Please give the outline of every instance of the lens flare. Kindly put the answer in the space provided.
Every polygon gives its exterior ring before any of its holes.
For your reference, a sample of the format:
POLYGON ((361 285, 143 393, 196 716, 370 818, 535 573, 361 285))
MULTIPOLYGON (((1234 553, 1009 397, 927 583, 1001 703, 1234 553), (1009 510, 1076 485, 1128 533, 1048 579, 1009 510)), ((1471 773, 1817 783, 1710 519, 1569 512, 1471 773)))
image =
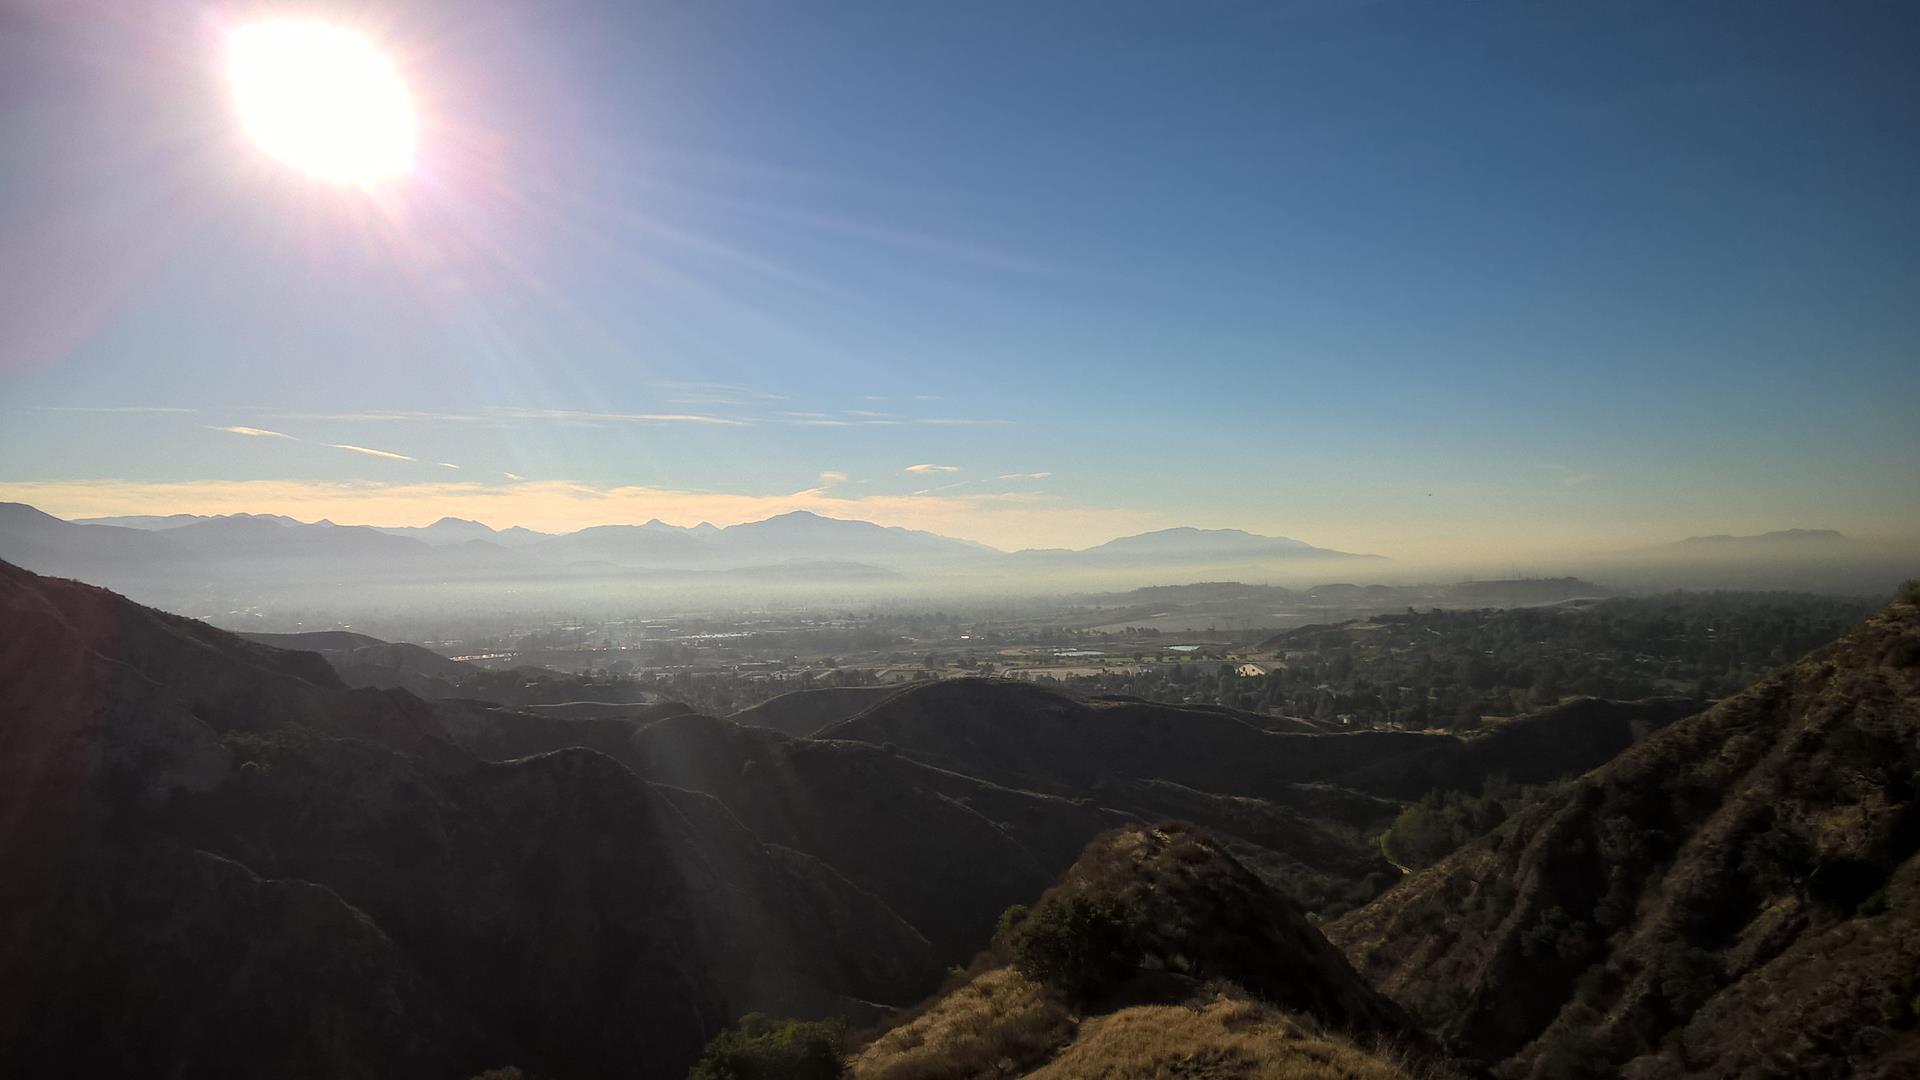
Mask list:
POLYGON ((364 186, 410 173, 419 136, 412 98, 394 65, 363 34, 323 23, 287 21, 250 25, 231 32, 228 44, 229 75, 243 130, 271 157, 315 179, 364 186))

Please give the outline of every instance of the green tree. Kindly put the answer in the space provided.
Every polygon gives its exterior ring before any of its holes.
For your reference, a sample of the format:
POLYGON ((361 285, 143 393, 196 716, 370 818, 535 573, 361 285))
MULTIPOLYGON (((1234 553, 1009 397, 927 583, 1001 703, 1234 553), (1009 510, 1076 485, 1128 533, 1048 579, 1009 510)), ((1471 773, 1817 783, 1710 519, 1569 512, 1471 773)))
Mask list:
POLYGON ((844 1025, 837 1021, 777 1021, 755 1012, 742 1018, 738 1026, 715 1037, 688 1075, 688 1080, 837 1080, 845 1073, 846 1035, 844 1025))
POLYGON ((1068 998, 1083 999, 1134 967, 1139 956, 1126 906, 1115 898, 1078 895, 1068 899, 1050 898, 1020 924, 1013 941, 1015 966, 1025 977, 1046 984, 1068 998))

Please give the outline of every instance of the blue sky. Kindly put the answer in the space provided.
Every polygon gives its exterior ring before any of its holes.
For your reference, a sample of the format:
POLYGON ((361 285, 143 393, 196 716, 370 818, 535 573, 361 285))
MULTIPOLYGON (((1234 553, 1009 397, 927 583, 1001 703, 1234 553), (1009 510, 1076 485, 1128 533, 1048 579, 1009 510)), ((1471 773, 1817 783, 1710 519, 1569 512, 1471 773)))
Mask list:
POLYGON ((1885 536, 1920 530, 1920 10, 1906 4, 1048 4, 826 3, 321 5, 390 49, 422 108, 417 172, 372 193, 309 181, 262 157, 238 132, 222 71, 224 31, 276 10, 251 4, 0 3, 0 236, 0 427, 0 494, 62 512, 265 510, 397 525, 450 513, 551 527, 619 520, 734 521, 799 507, 949 532, 1003 546, 1085 544, 1160 525, 1234 526, 1404 557, 1505 558, 1800 525, 1885 536))

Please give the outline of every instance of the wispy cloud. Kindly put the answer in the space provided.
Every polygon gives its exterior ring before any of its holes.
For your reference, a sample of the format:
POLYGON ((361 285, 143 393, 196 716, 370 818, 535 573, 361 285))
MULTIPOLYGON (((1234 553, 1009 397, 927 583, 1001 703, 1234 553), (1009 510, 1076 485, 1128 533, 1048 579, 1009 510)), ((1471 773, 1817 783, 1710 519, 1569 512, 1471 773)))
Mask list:
POLYGON ((346 412, 314 412, 254 406, 245 410, 268 418, 340 423, 392 423, 399 422, 458 423, 475 424, 500 422, 497 417, 476 413, 410 410, 366 410, 346 412))
POLYGON ((961 471, 959 466, 939 464, 915 464, 906 467, 903 472, 914 474, 947 473, 955 473, 961 471))
POLYGON ((292 436, 281 432, 254 427, 242 426, 209 426, 210 430, 250 437, 263 438, 274 438, 292 441, 298 441, 292 436))
POLYGON ((1049 471, 1040 471, 1036 472, 1002 474, 995 479, 1004 481, 1043 480, 1050 478, 1053 474, 1049 471))
POLYGON ((753 422, 747 419, 700 414, 670 413, 633 413, 515 407, 489 407, 489 412, 508 418, 536 419, 590 423, 657 423, 726 426, 747 426, 753 422))
POLYGON ((509 471, 501 473, 507 480, 518 482, 524 481, 524 477, 518 474, 509 471))
POLYGON ((440 467, 452 470, 459 470, 461 467, 457 464, 446 462, 439 462, 440 467))
POLYGON ((1539 468, 1555 475, 1556 485, 1562 488, 1573 489, 1584 487, 1595 479, 1592 473, 1576 469, 1570 466, 1555 464, 1540 464, 1539 468))
POLYGON ((668 382, 653 382, 666 400, 685 405, 729 405, 748 406, 784 400, 782 395, 754 387, 735 384, 696 382, 668 382))
POLYGON ((360 454, 385 459, 411 462, 418 460, 413 457, 399 453, 350 444, 327 444, 331 447, 360 454))
POLYGON ((122 414, 197 414, 200 410, 191 408, 147 406, 32 406, 37 411, 71 413, 122 414))
MULTIPOLYGON (((811 427, 898 426, 908 424, 947 426, 1003 426, 1012 423, 1004 419, 949 417, 917 418, 865 409, 839 412, 784 410, 763 413, 750 410, 736 414, 720 412, 619 411, 495 405, 456 411, 400 410, 375 409, 345 412, 316 412, 261 406, 246 407, 245 411, 264 419, 350 424, 388 424, 405 423, 510 426, 544 423, 586 427, 599 427, 624 424, 680 424, 723 427, 778 426, 811 427)), ((734 400, 678 398, 673 403, 754 406, 781 400, 776 394, 762 398, 734 400)))
POLYGON ((822 485, 845 484, 849 478, 846 472, 835 470, 827 470, 819 473, 818 479, 822 485))

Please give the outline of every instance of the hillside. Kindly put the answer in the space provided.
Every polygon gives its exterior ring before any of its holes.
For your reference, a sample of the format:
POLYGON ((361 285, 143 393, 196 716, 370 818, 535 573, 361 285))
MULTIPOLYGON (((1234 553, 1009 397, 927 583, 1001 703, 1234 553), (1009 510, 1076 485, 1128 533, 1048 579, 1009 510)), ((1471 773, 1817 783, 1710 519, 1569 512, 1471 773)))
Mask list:
POLYGON ((459 696, 458 684, 482 670, 472 665, 450 659, 416 644, 387 641, 347 631, 318 631, 301 633, 248 633, 240 635, 248 640, 281 649, 312 651, 326 659, 347 686, 384 689, 401 688, 427 699, 459 696))
POLYGON ((1627 703, 1584 699, 1513 720, 1493 733, 1474 738, 1416 732, 1371 731, 1327 734, 1274 725, 1272 719, 1210 706, 1176 706, 1125 698, 1082 700, 1016 681, 963 678, 925 684, 895 694, 850 720, 821 730, 819 737, 887 745, 929 764, 1036 790, 1073 794, 1132 779, 1154 779, 1217 794, 1255 797, 1304 810, 1322 807, 1324 796, 1302 785, 1333 785, 1378 798, 1407 800, 1436 788, 1477 791, 1492 775, 1532 783, 1581 773, 1607 760, 1640 737, 1698 709, 1698 703, 1676 698, 1627 703))
POLYGON ((731 719, 745 725, 769 728, 793 737, 809 736, 828 726, 849 719, 900 690, 894 686, 848 686, 800 690, 781 695, 734 714, 731 719))
POLYGON ((1730 700, 1673 725, 1328 929, 1360 971, 1465 1054, 1494 1065, 1498 1076, 1913 1075, 1920 1065, 1915 1009, 1920 975, 1920 609, 1911 593, 1836 642, 1730 700))
POLYGON ((924 938, 838 872, 801 852, 764 843, 709 796, 647 784, 607 756, 579 748, 487 763, 449 741, 440 713, 404 692, 348 689, 317 655, 276 650, 82 586, 0 568, 0 953, 7 974, 0 1018, 0 1075, 142 1075, 163 1061, 174 1074, 202 1076, 464 1076, 507 1061, 553 1075, 679 1077, 710 1033, 748 1009, 815 1014, 920 994, 933 961, 924 938))
POLYGON ((1368 988, 1290 902, 1271 891, 1206 835, 1186 825, 1134 826, 1100 836, 1029 912, 1012 913, 991 947, 949 991, 870 1040, 850 1061, 855 1080, 923 1080, 1016 1074, 1039 1076, 1398 1077, 1399 1067, 1354 1048, 1346 1039, 1419 1045, 1400 1010, 1368 988), (1108 912, 1109 924, 1062 922, 1063 912, 1108 912), (1081 955, 1073 981, 1047 957, 1081 955))

